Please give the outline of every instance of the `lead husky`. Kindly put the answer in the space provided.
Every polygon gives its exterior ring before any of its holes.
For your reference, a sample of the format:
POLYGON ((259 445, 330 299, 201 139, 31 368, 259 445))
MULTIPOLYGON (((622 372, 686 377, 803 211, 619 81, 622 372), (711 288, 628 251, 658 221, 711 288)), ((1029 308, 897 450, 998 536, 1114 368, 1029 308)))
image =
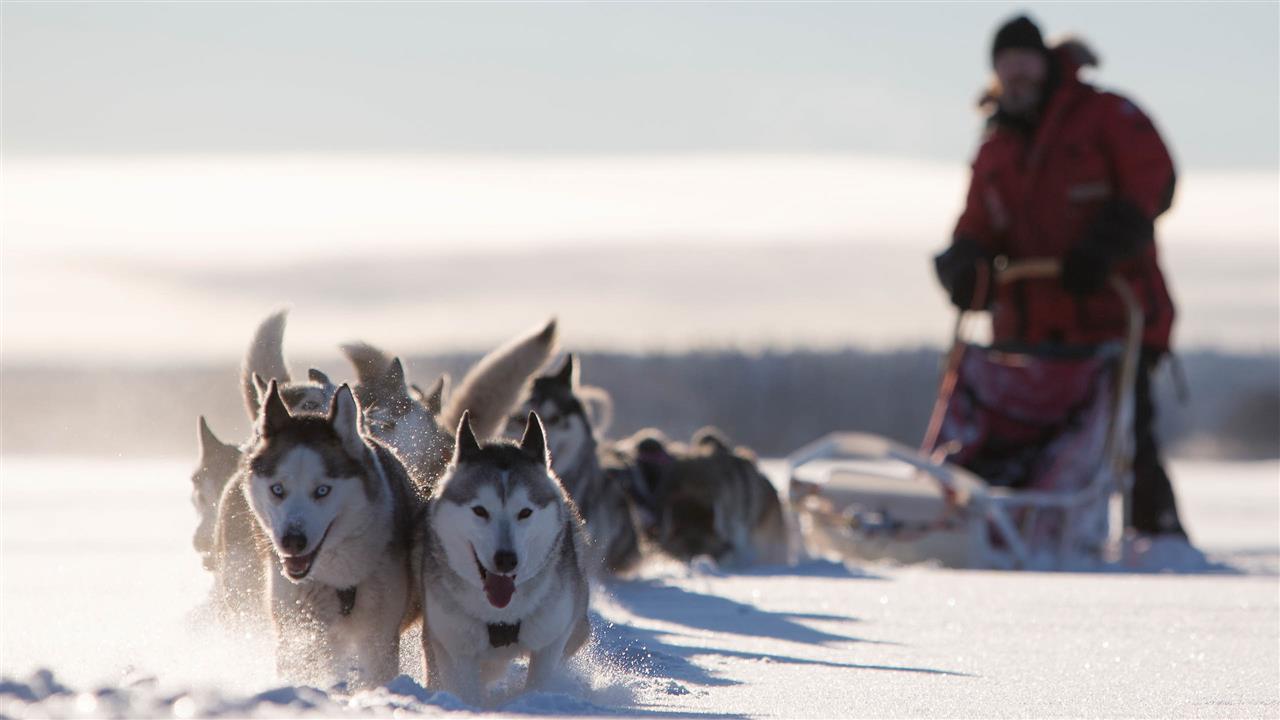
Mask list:
POLYGON ((624 572, 635 566, 641 555, 637 526, 625 487, 616 474, 608 472, 601 462, 601 450, 585 400, 591 396, 578 382, 578 365, 574 356, 569 353, 559 371, 535 379, 520 414, 512 417, 507 430, 513 435, 525 414, 535 411, 546 423, 553 468, 577 506, 584 520, 598 558, 598 564, 615 573, 624 572))
POLYGON ((298 680, 349 678, 356 687, 382 684, 397 676, 400 632, 417 612, 408 564, 414 516, 419 505, 402 465, 388 449, 360 434, 360 409, 350 389, 344 384, 335 391, 327 413, 290 414, 273 379, 264 398, 255 434, 247 448, 244 461, 228 492, 242 494, 252 520, 249 526, 277 643, 277 666, 282 676, 298 680))
MULTIPOLYGON (((280 383, 281 397, 291 411, 317 412, 327 407, 336 387, 320 370, 310 369, 307 383, 291 383, 281 346, 287 314, 285 309, 268 316, 257 328, 242 364, 241 377, 242 394, 251 420, 256 420, 268 380, 275 379, 280 383)), ((191 478, 193 484, 192 501, 197 513, 197 528, 193 536, 193 546, 200 555, 206 571, 217 572, 218 561, 216 527, 221 495, 228 482, 237 469, 241 456, 241 447, 219 441, 201 415, 198 420, 198 433, 200 458, 191 478)))
POLYGON ((543 688, 562 662, 578 650, 589 637, 588 587, 581 522, 573 503, 551 470, 541 421, 531 412, 520 444, 500 441, 479 445, 465 412, 458 426, 453 461, 431 500, 415 551, 415 567, 419 569, 423 608, 423 645, 427 687, 449 690, 471 704, 481 703, 486 683, 501 674, 516 655, 530 655, 526 688, 543 688))

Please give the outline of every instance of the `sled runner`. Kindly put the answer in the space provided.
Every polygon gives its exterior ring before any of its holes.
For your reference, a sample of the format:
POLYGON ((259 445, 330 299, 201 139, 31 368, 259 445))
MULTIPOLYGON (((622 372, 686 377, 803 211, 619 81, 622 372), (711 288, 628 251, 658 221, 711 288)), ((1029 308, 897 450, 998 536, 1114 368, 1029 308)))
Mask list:
MULTIPOLYGON (((1132 456, 1133 388, 1142 332, 1142 313, 1129 285, 1114 276, 1109 283, 1128 309, 1126 338, 1092 347, 1022 347, 974 344, 966 340, 972 313, 960 312, 930 425, 920 451, 867 433, 832 433, 787 457, 791 500, 809 551, 869 559, 891 559, 903 562, 935 561, 950 567, 1062 569, 1096 564, 1117 542, 1125 523, 1112 518, 1116 512, 1127 518, 1132 456)), ((1057 277, 1057 261, 1036 260, 998 266, 993 280, 998 283, 1057 277)))

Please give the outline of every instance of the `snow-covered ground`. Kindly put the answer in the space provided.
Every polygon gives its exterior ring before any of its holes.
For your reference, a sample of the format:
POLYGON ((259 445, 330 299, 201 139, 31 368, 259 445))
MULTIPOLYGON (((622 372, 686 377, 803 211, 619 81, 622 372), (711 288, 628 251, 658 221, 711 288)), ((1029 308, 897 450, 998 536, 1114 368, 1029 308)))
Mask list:
MULTIPOLYGON (((1021 716, 1280 717, 1280 463, 1181 463, 1172 466, 1188 527, 1217 570, 1195 574, 961 572, 928 567, 848 566, 824 560, 730 575, 708 566, 654 565, 638 580, 614 583, 596 592, 597 642, 585 658, 561 678, 555 692, 508 697, 497 705, 506 714, 753 716, 1021 716)), ((445 714, 470 710, 451 696, 422 689, 415 658, 405 658, 408 675, 375 692, 350 696, 337 689, 292 688, 275 682, 269 646, 202 630, 196 618, 209 581, 188 543, 193 524, 186 464, 167 461, 90 461, 4 457, 0 508, 0 714, 7 716, 245 716, 445 714)))

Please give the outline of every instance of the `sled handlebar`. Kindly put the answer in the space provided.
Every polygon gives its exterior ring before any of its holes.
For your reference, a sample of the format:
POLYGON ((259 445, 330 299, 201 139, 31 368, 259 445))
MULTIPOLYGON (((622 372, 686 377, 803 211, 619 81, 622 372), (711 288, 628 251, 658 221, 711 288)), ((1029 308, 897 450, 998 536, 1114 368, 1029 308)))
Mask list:
POLYGON ((995 261, 995 279, 998 284, 1005 284, 1024 280, 1057 278, 1061 272, 1061 264, 1059 260, 1051 258, 1044 258, 1014 261, 1001 257, 995 261))
MULTIPOLYGON (((1014 261, 1002 257, 996 259, 994 266, 994 279, 997 284, 1006 284, 1019 281, 1039 279, 1052 279, 1060 276, 1062 265, 1059 260, 1052 258, 1037 258, 1014 261)), ((1119 297, 1126 310, 1127 317, 1132 331, 1135 324, 1140 333, 1142 317, 1141 308, 1131 288, 1119 275, 1113 274, 1108 279, 1108 285, 1119 297)))

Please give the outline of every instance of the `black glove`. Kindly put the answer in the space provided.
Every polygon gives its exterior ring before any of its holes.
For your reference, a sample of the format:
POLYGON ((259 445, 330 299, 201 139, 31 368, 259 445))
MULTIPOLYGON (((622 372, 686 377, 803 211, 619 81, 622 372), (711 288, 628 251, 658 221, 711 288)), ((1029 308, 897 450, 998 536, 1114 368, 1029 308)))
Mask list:
POLYGON ((990 283, 992 258, 973 241, 967 238, 957 237, 948 249, 934 258, 935 271, 940 283, 948 292, 952 304, 962 310, 971 309, 978 280, 979 267, 985 266, 987 271, 988 285, 984 306, 989 303, 991 298, 990 283))
POLYGON ((1061 284, 1066 291, 1077 296, 1089 295, 1103 288, 1115 262, 1134 256, 1153 240, 1153 223, 1137 206, 1122 199, 1113 199, 1100 208, 1082 241, 1064 256, 1061 272, 1061 284))
POLYGON ((1062 286, 1067 292, 1079 297, 1090 295, 1103 288, 1111 272, 1111 257, 1099 247, 1090 243, 1085 243, 1072 248, 1063 259, 1060 276, 1062 286))

